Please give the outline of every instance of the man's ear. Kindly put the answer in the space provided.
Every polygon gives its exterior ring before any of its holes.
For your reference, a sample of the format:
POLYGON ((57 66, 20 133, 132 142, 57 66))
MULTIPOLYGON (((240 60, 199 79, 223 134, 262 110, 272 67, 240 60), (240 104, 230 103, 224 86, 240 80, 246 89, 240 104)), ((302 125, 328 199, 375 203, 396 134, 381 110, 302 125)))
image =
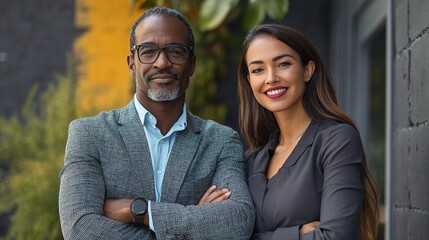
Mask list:
POLYGON ((130 73, 132 73, 133 76, 135 73, 135 62, 132 54, 129 54, 127 57, 127 62, 130 73))
POLYGON ((190 60, 190 69, 189 76, 192 77, 194 73, 195 69, 196 60, 196 56, 194 54, 190 60))

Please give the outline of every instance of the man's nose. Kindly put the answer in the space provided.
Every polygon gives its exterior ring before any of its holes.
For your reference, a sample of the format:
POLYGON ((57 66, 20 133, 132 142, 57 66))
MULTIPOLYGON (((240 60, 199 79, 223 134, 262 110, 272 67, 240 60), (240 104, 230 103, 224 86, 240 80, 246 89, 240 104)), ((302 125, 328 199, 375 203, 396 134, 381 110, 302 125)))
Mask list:
POLYGON ((154 67, 160 68, 161 69, 168 68, 172 64, 168 58, 166 53, 162 50, 161 49, 158 57, 154 63, 153 62, 154 67))

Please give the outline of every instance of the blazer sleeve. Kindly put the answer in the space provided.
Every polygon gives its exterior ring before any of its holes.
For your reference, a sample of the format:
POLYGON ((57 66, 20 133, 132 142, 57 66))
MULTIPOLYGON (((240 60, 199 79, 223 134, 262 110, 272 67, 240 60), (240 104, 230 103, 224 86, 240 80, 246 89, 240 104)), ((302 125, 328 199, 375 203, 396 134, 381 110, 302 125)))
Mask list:
POLYGON ((152 209, 152 216, 157 239, 249 239, 252 232, 255 218, 253 206, 245 179, 245 167, 243 153, 243 148, 237 133, 230 130, 231 133, 223 143, 223 147, 218 160, 217 167, 212 184, 229 188, 232 193, 229 199, 221 202, 201 205, 193 205, 185 206, 175 203, 153 202, 152 209))
POLYGON ((268 231, 257 233, 252 236, 252 239, 263 240, 281 240, 288 239, 292 240, 299 239, 299 227, 297 224, 296 226, 284 227, 279 227, 277 228, 273 231, 268 231))
POLYGON ((96 142, 89 126, 84 124, 87 121, 75 120, 69 125, 69 136, 67 142, 65 155, 64 166, 60 173, 59 212, 62 232, 65 239, 155 239, 153 233, 147 229, 143 229, 111 220, 103 215, 103 211, 105 196, 104 180, 102 170, 100 163, 100 157, 96 147, 96 142))
POLYGON ((316 146, 320 142, 320 153, 318 163, 320 170, 323 175, 323 187, 320 218, 320 224, 315 231, 299 236, 303 240, 338 239, 359 239, 360 219, 363 197, 363 186, 361 180, 363 172, 363 162, 364 156, 362 144, 359 135, 350 125, 344 124, 340 124, 328 129, 322 134, 321 138, 315 141, 316 146))

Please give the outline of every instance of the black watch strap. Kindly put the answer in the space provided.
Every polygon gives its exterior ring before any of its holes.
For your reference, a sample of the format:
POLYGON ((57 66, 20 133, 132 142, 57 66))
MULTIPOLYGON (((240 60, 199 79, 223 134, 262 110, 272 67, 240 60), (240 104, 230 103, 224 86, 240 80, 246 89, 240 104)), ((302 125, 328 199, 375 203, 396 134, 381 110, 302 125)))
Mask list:
POLYGON ((138 227, 145 227, 144 222, 144 215, 139 215, 141 216, 134 216, 135 221, 134 225, 138 227))

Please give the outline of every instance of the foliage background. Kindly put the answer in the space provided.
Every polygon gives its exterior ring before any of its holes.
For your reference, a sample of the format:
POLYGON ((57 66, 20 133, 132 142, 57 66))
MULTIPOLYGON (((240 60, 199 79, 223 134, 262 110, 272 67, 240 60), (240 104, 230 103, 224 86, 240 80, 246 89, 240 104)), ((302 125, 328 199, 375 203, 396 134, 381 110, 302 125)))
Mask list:
MULTIPOLYGON (((63 163, 65 145, 67 138, 67 128, 70 121, 75 118, 95 113, 104 107, 105 101, 84 98, 93 94, 83 91, 81 87, 87 84, 84 80, 77 82, 75 75, 82 71, 75 55, 69 61, 70 65, 66 73, 56 75, 54 80, 42 95, 36 97, 37 85, 33 88, 22 111, 14 117, 8 119, 0 118, 0 203, 0 213, 11 213, 11 225, 5 239, 62 239, 58 213, 59 172, 63 163)), ((224 77, 227 68, 224 64, 228 58, 237 62, 243 36, 248 29, 267 18, 282 19, 288 8, 288 0, 206 0, 202 1, 166 0, 131 0, 131 9, 143 9, 153 6, 166 6, 178 9, 191 21, 196 38, 196 51, 199 59, 194 76, 187 94, 187 101, 191 111, 203 117, 223 122, 226 111, 225 107, 215 102, 219 79, 224 77), (227 53, 231 49, 236 50, 227 53)), ((95 46, 91 56, 103 57, 103 50, 108 50, 110 46, 101 46, 87 40, 82 40, 76 44, 78 50, 81 43, 95 46)), ((91 78, 99 75, 86 70, 86 77, 91 78)), ((103 82, 96 89, 103 89, 103 82)), ((97 93, 102 97, 105 92, 101 91, 97 93)), ((131 91, 126 95, 128 100, 132 93, 131 91)), ((122 45, 128 46, 127 41, 122 45)))
POLYGON ((0 119, 0 165, 7 166, 8 172, 1 172, 2 183, 0 191, 0 212, 12 212, 12 224, 6 239, 61 239, 61 235, 58 214, 58 195, 59 185, 58 172, 61 167, 67 135, 67 125, 75 116, 75 107, 73 103, 73 74, 71 68, 70 69, 65 75, 57 75, 55 81, 51 83, 46 92, 38 99, 34 96, 37 86, 33 88, 21 113, 21 118, 15 117, 8 119, 0 119), (40 107, 35 102, 40 102, 40 107))

